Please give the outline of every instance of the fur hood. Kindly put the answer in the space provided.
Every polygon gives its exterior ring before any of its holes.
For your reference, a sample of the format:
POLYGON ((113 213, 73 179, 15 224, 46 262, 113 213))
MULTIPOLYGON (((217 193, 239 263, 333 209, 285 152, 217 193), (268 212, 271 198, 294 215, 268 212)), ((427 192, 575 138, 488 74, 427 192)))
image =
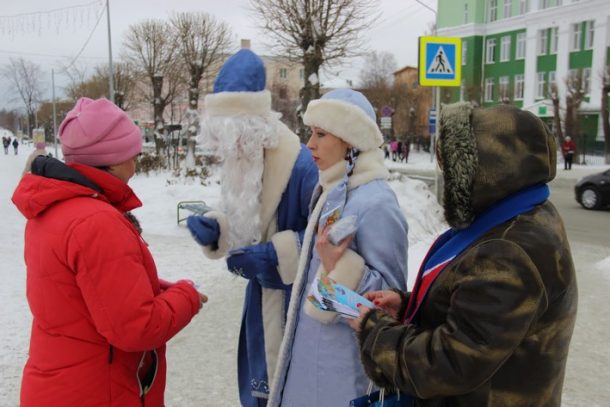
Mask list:
POLYGON ((442 107, 440 118, 439 139, 437 147, 444 182, 443 205, 447 222, 454 228, 462 229, 471 224, 474 218, 498 201, 513 193, 532 185, 549 182, 555 177, 556 167, 556 142, 546 125, 536 116, 513 106, 503 105, 487 108, 475 108, 469 103, 461 102, 442 107))

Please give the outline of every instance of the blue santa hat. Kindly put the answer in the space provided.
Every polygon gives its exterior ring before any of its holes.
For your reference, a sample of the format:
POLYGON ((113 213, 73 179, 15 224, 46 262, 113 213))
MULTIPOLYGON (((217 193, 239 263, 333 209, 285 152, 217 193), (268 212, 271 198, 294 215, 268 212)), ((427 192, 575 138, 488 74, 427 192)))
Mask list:
POLYGON ((206 96, 204 102, 207 116, 265 115, 271 112, 271 96, 269 91, 265 90, 266 80, 266 74, 263 60, 249 49, 242 49, 225 61, 214 82, 214 93, 206 96))
POLYGON ((362 93, 349 89, 337 89, 323 95, 321 99, 310 101, 303 117, 304 124, 313 127, 318 127, 327 131, 340 138, 354 147, 361 151, 372 150, 379 147, 383 142, 383 138, 376 121, 376 115, 373 107, 368 100, 362 93))

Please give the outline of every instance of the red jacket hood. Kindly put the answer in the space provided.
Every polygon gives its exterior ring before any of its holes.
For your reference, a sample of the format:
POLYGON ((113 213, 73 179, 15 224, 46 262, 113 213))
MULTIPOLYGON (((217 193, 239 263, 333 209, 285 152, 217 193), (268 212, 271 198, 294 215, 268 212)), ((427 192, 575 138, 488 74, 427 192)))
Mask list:
POLYGON ((78 197, 90 197, 108 202, 120 211, 126 212, 143 205, 132 189, 125 183, 116 177, 104 171, 91 167, 79 164, 68 164, 65 168, 76 171, 99 187, 101 192, 75 182, 28 173, 21 180, 13 194, 12 200, 20 212, 28 219, 32 219, 48 208, 59 202, 78 197))

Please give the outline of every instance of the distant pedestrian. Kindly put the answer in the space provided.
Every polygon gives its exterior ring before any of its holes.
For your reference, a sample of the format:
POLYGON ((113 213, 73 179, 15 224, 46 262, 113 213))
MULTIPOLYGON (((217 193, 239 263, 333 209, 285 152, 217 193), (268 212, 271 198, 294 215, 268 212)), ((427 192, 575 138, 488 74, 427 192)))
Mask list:
POLYGON ((384 159, 390 159, 390 148, 388 144, 386 143, 383 148, 384 152, 384 159))
POLYGON ((14 150, 14 154, 17 155, 18 153, 18 149, 19 143, 17 139, 18 138, 15 138, 12 143, 14 150))
POLYGON ((401 150, 401 162, 404 160, 405 163, 408 162, 408 158, 410 150, 410 142, 408 138, 402 143, 401 150))
POLYGON ((8 149, 10 145, 11 139, 10 137, 3 137, 3 143, 4 151, 5 155, 8 155, 8 149))
POLYGON ((397 160, 398 148, 398 144, 397 140, 394 139, 390 144, 391 156, 392 154, 392 160, 395 161, 397 160))
POLYGON ((564 170, 571 170, 573 158, 575 152, 576 146, 575 142, 572 140, 570 136, 566 136, 563 143, 561 144, 561 148, 564 159, 564 170))

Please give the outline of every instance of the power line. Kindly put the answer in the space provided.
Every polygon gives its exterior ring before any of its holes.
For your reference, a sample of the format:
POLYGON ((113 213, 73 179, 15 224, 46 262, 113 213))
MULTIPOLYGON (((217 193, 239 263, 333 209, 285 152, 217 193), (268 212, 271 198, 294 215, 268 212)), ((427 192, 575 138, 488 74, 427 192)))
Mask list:
POLYGON ((420 0, 415 0, 416 2, 426 8, 431 11, 436 15, 437 13, 438 12, 426 4, 424 3, 420 0))
POLYGON ((71 61, 69 65, 63 69, 64 72, 71 68, 76 61, 80 56, 91 39, 98 25, 105 10, 101 9, 100 13, 96 22, 86 41, 72 61, 71 61))
POLYGON ((26 13, 22 13, 11 15, 0 15, 0 18, 7 18, 5 19, 11 18, 29 16, 37 15, 42 14, 50 14, 56 12, 61 11, 78 8, 83 8, 88 7, 95 4, 99 4, 101 0, 96 0, 89 3, 71 6, 62 7, 62 8, 53 9, 45 11, 38 11, 26 13))

